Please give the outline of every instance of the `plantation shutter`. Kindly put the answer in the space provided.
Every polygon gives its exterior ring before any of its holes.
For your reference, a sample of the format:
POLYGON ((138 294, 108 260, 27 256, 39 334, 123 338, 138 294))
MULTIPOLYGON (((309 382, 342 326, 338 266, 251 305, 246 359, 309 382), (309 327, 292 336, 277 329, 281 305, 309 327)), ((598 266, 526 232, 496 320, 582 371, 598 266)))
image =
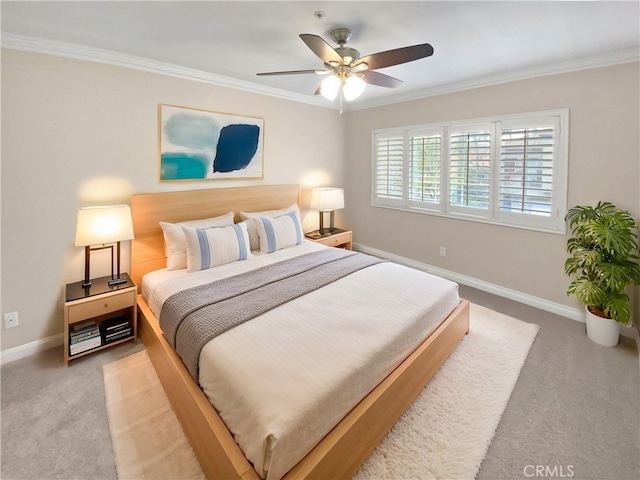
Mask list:
POLYGON ((568 135, 568 109, 562 109, 454 122, 438 123, 374 130, 372 136, 372 205, 466 220, 471 220, 555 233, 564 233, 566 229, 564 219, 567 203, 568 135))
POLYGON ((388 134, 380 134, 376 135, 374 143, 375 155, 375 173, 374 171, 375 197, 376 201, 381 203, 392 204, 396 202, 402 202, 403 198, 404 172, 403 168, 404 140, 402 132, 388 134))
POLYGON ((463 129, 452 130, 449 136, 449 202, 450 206, 488 210, 490 198, 491 154, 491 135, 489 126, 480 126, 463 129))
POLYGON ((499 208, 501 212, 517 213, 550 217, 552 213, 553 203, 554 175, 554 160, 556 147, 558 124, 551 119, 546 124, 529 126, 517 126, 503 125, 501 138, 499 185, 499 208))
POLYGON ((435 206, 440 205, 441 191, 442 136, 441 131, 435 132, 424 132, 413 134, 410 139, 409 144, 410 155, 409 158, 409 200, 421 204, 431 204, 435 206))

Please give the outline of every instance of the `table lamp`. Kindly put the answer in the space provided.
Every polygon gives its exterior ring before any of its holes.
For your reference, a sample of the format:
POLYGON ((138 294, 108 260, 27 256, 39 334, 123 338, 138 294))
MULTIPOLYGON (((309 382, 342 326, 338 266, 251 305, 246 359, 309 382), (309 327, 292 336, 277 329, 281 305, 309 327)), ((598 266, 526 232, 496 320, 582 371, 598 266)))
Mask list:
POLYGON ((126 279, 120 277, 120 242, 124 240, 130 240, 134 238, 130 206, 126 205, 117 205, 115 206, 83 207, 78 210, 76 231, 75 246, 85 246, 85 273, 82 287, 87 288, 91 287, 90 274, 90 255, 91 251, 106 249, 111 249, 111 280, 107 282, 109 286, 125 283, 126 279), (116 243, 117 261, 117 274, 114 275, 113 245, 105 245, 116 243), (93 245, 102 245, 97 248, 93 245))
POLYGON ((326 187, 322 187, 318 188, 314 188, 312 192, 311 204, 311 208, 319 210, 319 231, 320 235, 331 235, 334 231, 334 212, 335 210, 344 208, 344 193, 342 188, 326 187), (328 232, 325 232, 324 225, 324 215, 326 212, 330 212, 330 226, 328 232))

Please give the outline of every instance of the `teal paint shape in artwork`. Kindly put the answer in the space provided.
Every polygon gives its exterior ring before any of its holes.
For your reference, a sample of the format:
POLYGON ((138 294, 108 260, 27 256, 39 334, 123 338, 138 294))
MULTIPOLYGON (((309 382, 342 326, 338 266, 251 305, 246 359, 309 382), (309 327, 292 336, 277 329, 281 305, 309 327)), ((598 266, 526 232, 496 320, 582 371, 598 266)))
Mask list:
POLYGON ((257 151, 260 133, 260 129, 257 125, 241 124, 232 124, 222 128, 220 132, 215 158, 213 164, 213 172, 230 172, 245 169, 252 160, 257 151))
POLYGON ((180 152, 167 152, 161 154, 161 180, 205 179, 207 174, 207 168, 208 160, 206 155, 180 152))
POLYGON ((167 118, 163 128, 166 139, 174 145, 180 146, 195 150, 215 150, 219 134, 219 125, 215 118, 187 113, 176 113, 167 118))

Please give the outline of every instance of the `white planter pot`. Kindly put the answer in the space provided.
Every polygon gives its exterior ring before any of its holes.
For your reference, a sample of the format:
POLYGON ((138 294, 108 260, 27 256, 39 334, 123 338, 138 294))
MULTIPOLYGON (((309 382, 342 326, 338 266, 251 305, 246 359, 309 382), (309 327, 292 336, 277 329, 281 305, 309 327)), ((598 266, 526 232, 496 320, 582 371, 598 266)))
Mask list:
POLYGON ((585 307, 586 312, 585 321, 586 319, 587 336, 594 342, 604 346, 617 346, 619 339, 620 327, 620 323, 614 320, 600 317, 593 314, 585 307))

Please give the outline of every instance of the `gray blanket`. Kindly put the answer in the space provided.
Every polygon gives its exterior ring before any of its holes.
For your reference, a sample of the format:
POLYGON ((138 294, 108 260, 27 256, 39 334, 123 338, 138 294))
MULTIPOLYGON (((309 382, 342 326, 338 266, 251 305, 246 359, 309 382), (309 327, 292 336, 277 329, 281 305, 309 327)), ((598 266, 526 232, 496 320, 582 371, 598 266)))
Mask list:
POLYGON ((200 352, 207 342, 231 328, 287 302, 364 268, 382 262, 381 259, 358 253, 333 248, 303 255, 225 279, 194 287, 170 296, 164 303, 159 316, 160 325, 166 337, 181 357, 193 378, 197 381, 200 352))

